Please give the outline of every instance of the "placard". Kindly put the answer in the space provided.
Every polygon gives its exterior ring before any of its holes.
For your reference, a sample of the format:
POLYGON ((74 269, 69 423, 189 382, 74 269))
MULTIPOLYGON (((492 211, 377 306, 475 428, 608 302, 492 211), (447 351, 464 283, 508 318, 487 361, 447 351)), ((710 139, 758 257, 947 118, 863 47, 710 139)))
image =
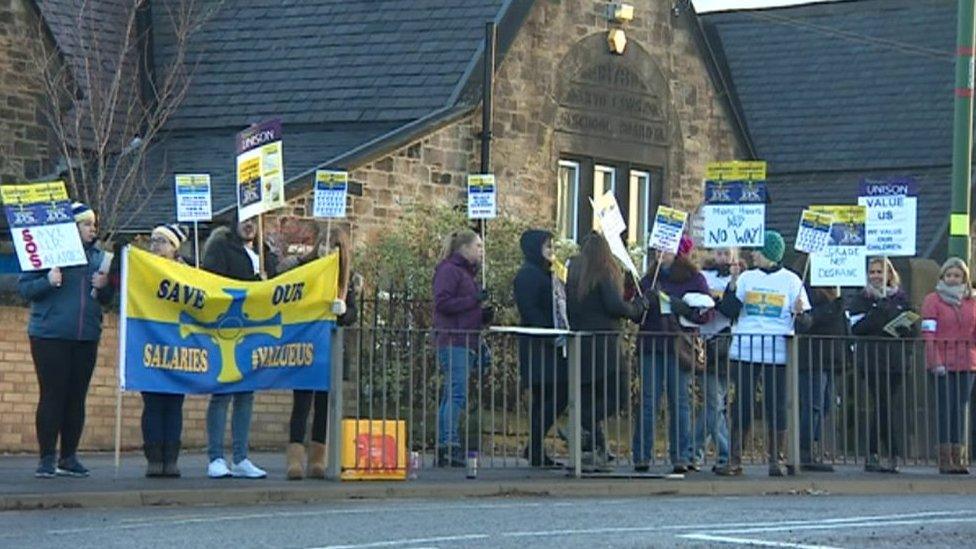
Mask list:
POLYGON ((468 219, 492 219, 497 217, 497 206, 496 185, 495 176, 492 174, 468 174, 468 219))
POLYGON ((594 214, 597 218, 600 226, 605 235, 618 235, 626 229, 626 224, 624 220, 614 193, 612 190, 607 192, 592 203, 594 214))
POLYGON ((705 188, 706 204, 703 208, 704 224, 704 247, 711 248, 746 247, 762 247, 764 242, 765 228, 765 205, 767 192, 765 182, 739 181, 728 182, 720 181, 706 181, 705 188))
POLYGON ((817 212, 809 210, 802 210, 795 246, 795 250, 809 254, 821 253, 827 245, 829 238, 833 217, 826 213, 817 212))
POLYGON ((316 174, 313 211, 313 216, 317 218, 345 218, 348 190, 348 172, 344 171, 317 170, 316 174))
POLYGON ((211 221, 212 215, 211 180, 209 174, 175 174, 175 185, 177 212, 177 222, 190 222, 211 221))
POLYGON ((663 206, 659 206, 655 218, 651 234, 648 243, 648 247, 664 252, 677 253, 681 238, 688 216, 686 212, 663 206))
POLYGON ((717 162, 709 163, 706 167, 706 179, 716 181, 765 181, 767 178, 767 163, 764 161, 729 161, 725 162, 717 162))
POLYGON ((274 119, 253 126, 237 134, 236 140, 237 166, 236 177, 239 221, 242 221, 269 211, 285 206, 282 135, 281 119, 274 119))
POLYGON ((0 192, 21 271, 32 271, 87 264, 87 259, 73 215, 65 186, 61 181, 27 184, 1 185, 0 192))
POLYGON ((869 254, 887 256, 914 256, 916 252, 917 212, 917 184, 913 178, 898 178, 886 180, 862 180, 860 184, 858 204, 867 208, 866 232, 866 246, 869 254))
POLYGON ((810 255, 811 282, 812 286, 836 286, 863 287, 866 283, 866 264, 867 252, 865 244, 865 236, 866 208, 862 206, 811 206, 810 210, 831 215, 832 221, 827 244, 821 252, 810 255))

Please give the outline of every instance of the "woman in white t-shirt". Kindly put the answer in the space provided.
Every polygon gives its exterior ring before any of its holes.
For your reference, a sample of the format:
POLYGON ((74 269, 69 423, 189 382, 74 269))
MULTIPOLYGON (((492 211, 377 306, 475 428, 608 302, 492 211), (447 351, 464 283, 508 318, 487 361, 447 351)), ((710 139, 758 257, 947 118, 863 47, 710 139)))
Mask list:
POLYGON ((769 476, 785 476, 786 470, 784 466, 787 436, 786 429, 786 396, 785 385, 787 354, 786 337, 793 335, 796 324, 810 322, 806 313, 811 308, 801 280, 797 275, 781 266, 786 244, 781 235, 774 231, 766 231, 763 248, 751 251, 754 268, 733 278, 717 309, 726 316, 737 320, 732 330, 733 338, 729 352, 732 379, 737 387, 733 410, 731 430, 730 474, 741 474, 741 460, 743 441, 751 426, 753 414, 752 404, 755 400, 755 390, 758 380, 762 377, 764 409, 767 425, 767 448, 769 455, 769 476))

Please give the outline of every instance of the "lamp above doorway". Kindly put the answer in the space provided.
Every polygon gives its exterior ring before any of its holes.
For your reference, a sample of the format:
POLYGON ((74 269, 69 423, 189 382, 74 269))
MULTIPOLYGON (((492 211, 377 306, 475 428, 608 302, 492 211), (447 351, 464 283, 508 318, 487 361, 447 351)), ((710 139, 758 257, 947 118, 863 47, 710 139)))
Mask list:
POLYGON ((611 29, 608 33, 607 39, 610 52, 615 54, 622 55, 625 50, 627 42, 627 38, 623 29, 611 29))
POLYGON ((626 48, 627 38, 624 30, 620 27, 634 19, 634 5, 622 2, 610 2, 607 7, 607 19, 612 25, 616 25, 618 28, 612 28, 608 31, 607 40, 609 49, 611 53, 619 55, 623 54, 626 48))

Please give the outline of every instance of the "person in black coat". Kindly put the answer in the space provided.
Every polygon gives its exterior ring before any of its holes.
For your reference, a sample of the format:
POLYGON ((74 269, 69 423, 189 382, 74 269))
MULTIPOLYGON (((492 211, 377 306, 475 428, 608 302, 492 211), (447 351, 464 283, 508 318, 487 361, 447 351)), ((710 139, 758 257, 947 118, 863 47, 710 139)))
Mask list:
POLYGON ((608 394, 608 385, 616 390, 616 382, 621 372, 621 360, 618 340, 624 319, 640 322, 646 307, 641 299, 629 302, 623 298, 623 274, 616 264, 605 239, 597 233, 591 233, 582 242, 580 254, 570 260, 567 287, 567 309, 570 326, 574 331, 590 332, 581 340, 581 402, 582 406, 583 452, 593 452, 585 464, 600 468, 605 465, 608 447, 600 434, 600 424, 608 414, 608 403, 604 400, 606 395, 617 402, 617 395, 608 394))
POLYGON ((866 442, 867 454, 865 470, 869 472, 897 473, 898 457, 903 450, 901 426, 907 404, 903 394, 904 375, 914 362, 914 342, 910 340, 919 336, 917 324, 896 329, 895 335, 885 330, 888 323, 912 308, 908 297, 900 287, 900 276, 886 258, 874 258, 868 264, 868 278, 869 282, 865 289, 852 299, 849 308, 853 334, 860 337, 855 352, 855 363, 863 380, 864 402, 870 405, 862 425, 861 438, 866 442), (882 456, 882 446, 886 446, 887 453, 882 456))
MULTIPOLYGON (((520 377, 523 388, 530 391, 529 407, 530 433, 529 444, 524 453, 532 466, 554 466, 558 464, 545 454, 543 443, 546 434, 567 405, 567 385, 566 350, 563 338, 524 335, 519 337, 519 355, 520 377)), ((528 230, 521 235, 520 243, 524 260, 514 280, 514 296, 521 320, 521 327, 568 329, 565 309, 565 286, 553 269, 552 233, 540 230, 528 230)))

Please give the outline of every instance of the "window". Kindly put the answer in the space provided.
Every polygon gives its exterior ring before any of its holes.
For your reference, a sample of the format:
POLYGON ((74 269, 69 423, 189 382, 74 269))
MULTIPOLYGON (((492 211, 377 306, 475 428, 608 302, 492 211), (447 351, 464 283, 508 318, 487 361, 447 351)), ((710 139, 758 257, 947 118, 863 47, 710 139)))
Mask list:
POLYGON ((649 172, 633 170, 630 174, 628 213, 628 244, 633 245, 639 243, 643 245, 646 240, 650 228, 649 224, 651 219, 650 176, 649 172))
POLYGON ((577 240, 577 235, 579 204, 580 170, 579 162, 560 160, 559 165, 557 192, 557 226, 560 238, 577 240))
MULTIPOLYGON (((592 199, 595 200, 608 192, 616 192, 616 170, 612 167, 598 164, 594 166, 593 179, 593 190, 592 199)), ((598 228, 599 221, 594 216, 592 224, 594 230, 598 228)))

